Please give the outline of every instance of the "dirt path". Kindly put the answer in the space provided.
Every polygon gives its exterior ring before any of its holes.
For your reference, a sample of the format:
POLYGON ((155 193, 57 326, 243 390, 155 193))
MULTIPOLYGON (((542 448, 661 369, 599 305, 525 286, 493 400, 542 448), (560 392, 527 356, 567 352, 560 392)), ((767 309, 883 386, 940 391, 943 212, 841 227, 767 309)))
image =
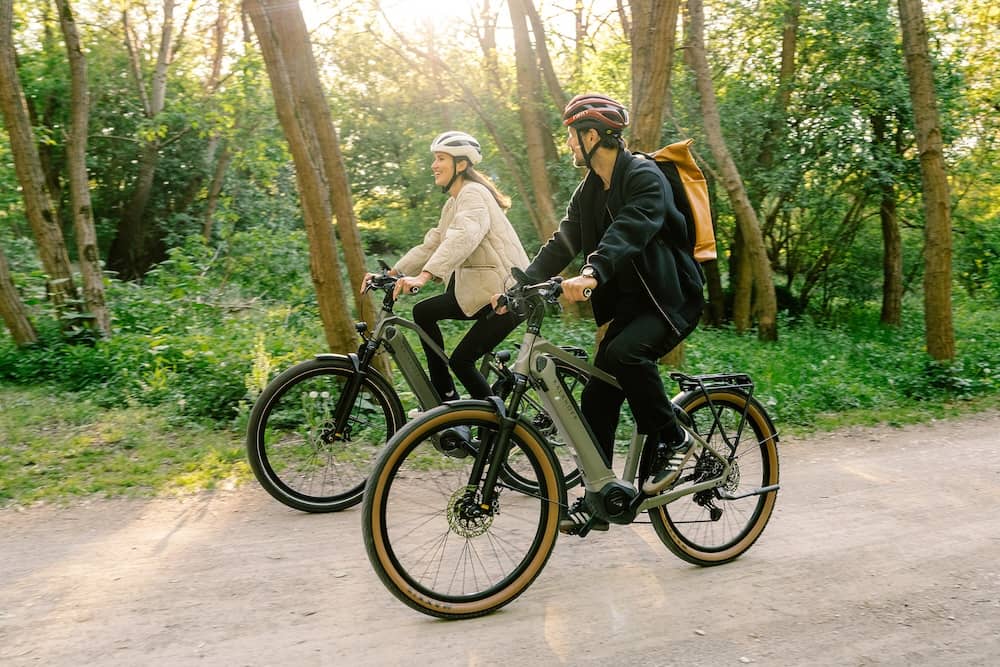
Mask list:
POLYGON ((902 429, 864 429, 782 444, 782 486, 775 515, 760 541, 740 561, 705 570, 682 563, 659 544, 650 525, 612 527, 611 532, 560 540, 546 570, 524 595, 496 615, 465 622, 438 622, 405 608, 380 585, 363 552, 358 509, 335 515, 304 515, 278 505, 255 486, 182 499, 92 502, 74 507, 0 511, 0 664, 5 665, 589 665, 741 665, 997 665, 1000 656, 1000 414, 992 413, 963 420, 902 429))

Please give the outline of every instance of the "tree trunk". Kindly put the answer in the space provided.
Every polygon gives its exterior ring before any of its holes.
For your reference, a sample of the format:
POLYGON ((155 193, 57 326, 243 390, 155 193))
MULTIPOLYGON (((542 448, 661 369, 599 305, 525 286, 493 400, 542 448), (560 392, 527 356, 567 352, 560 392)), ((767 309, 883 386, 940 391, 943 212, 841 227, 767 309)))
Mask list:
POLYGON ((568 100, 559 82, 547 48, 544 25, 534 5, 533 0, 522 0, 524 9, 531 27, 531 31, 535 38, 534 42, 535 50, 537 55, 538 65, 550 95, 558 109, 564 108, 568 100))
POLYGON ((480 10, 479 17, 481 21, 481 26, 477 26, 477 35, 484 55, 485 69, 489 83, 495 93, 502 95, 506 92, 500 72, 496 40, 497 12, 491 9, 490 0, 484 0, 480 10))
POLYGON ((797 35, 801 4, 801 0, 788 0, 784 15, 780 66, 777 92, 771 113, 768 119, 767 125, 757 162, 765 172, 773 166, 775 149, 784 136, 785 121, 794 83, 797 42, 797 35))
POLYGON ((632 61, 631 65, 632 81, 631 109, 633 118, 631 126, 630 146, 641 151, 652 152, 661 147, 662 126, 667 105, 673 62, 679 6, 679 0, 633 0, 630 42, 632 61))
POLYGON ((215 163, 213 176, 209 186, 203 213, 202 235, 206 243, 210 242, 213 234, 214 216, 222 190, 226 172, 232 157, 232 151, 224 140, 215 163))
POLYGON ((951 299, 952 265, 952 242, 949 187, 945 168, 932 65, 928 49, 928 38, 921 0, 898 0, 905 60, 914 115, 922 178, 925 217, 924 282, 925 337, 928 354, 937 361, 952 361, 956 354, 951 299))
POLYGON ((106 305, 103 278, 89 188, 89 179, 86 164, 87 136, 89 117, 89 91, 87 77, 87 63, 80 41, 69 0, 58 0, 57 4, 70 67, 71 81, 71 121, 67 141, 67 168, 69 175, 72 213, 85 308, 92 315, 95 328, 105 337, 111 334, 110 314, 106 305))
MULTIPOLYGON (((136 279, 142 277, 154 263, 163 259, 166 251, 161 236, 150 221, 147 209, 159 160, 160 139, 153 138, 143 141, 138 162, 139 170, 130 198, 122 213, 116 236, 109 251, 108 263, 123 279, 136 279)), ((143 79, 139 48, 133 38, 127 10, 122 13, 123 30, 137 90, 143 105, 146 119, 154 119, 164 110, 168 73, 174 50, 174 0, 163 0, 163 17, 158 54, 150 89, 146 89, 143 79)))
POLYGON ((333 236, 330 190, 325 179, 327 168, 317 132, 322 132, 314 125, 317 100, 324 100, 310 41, 299 5, 281 0, 244 0, 244 8, 249 14, 255 30, 271 83, 276 109, 293 157, 310 250, 310 268, 322 322, 330 351, 349 352, 356 346, 356 335, 348 308, 333 236))
MULTIPOLYGON (((880 216, 883 247, 883 274, 882 305, 880 319, 882 324, 899 327, 902 321, 903 274, 902 269, 902 242, 896 210, 897 205, 895 184, 884 175, 878 178, 880 194, 880 216)), ((886 161, 890 155, 898 156, 898 147, 893 147, 887 137, 887 119, 882 113, 876 113, 871 116, 873 143, 881 158, 886 161)))
POLYGON ((776 299, 771 270, 756 213, 748 198, 742 179, 722 134, 721 122, 703 41, 704 21, 702 0, 687 0, 689 19, 688 52, 689 64, 696 79, 707 140, 720 171, 720 177, 731 201, 736 219, 746 244, 744 261, 748 261, 753 272, 758 322, 758 337, 765 341, 778 340, 776 299))
POLYGON ((896 210, 896 195, 894 186, 890 183, 885 183, 883 189, 880 206, 880 216, 883 244, 883 295, 880 319, 882 324, 899 327, 902 323, 903 274, 902 267, 902 242, 896 210))
POLYGON ((744 235, 737 224, 737 229, 734 235, 733 250, 731 254, 730 275, 732 298, 732 320, 736 331, 740 333, 747 333, 753 327, 752 307, 753 285, 753 270, 751 264, 748 260, 747 245, 744 240, 744 235))
POLYGON ((537 213, 543 238, 548 238, 556 230, 557 221, 546 163, 547 150, 545 145, 553 142, 546 122, 539 122, 542 117, 537 106, 541 97, 541 88, 535 58, 527 28, 525 12, 521 3, 526 0, 509 0, 508 5, 513 28, 517 74, 518 105, 525 142, 525 153, 534 193, 533 203, 537 213))
POLYGON ((12 0, 0 0, 0 104, 10 141, 10 147, 25 206, 25 212, 32 229, 43 268, 48 276, 50 297, 59 315, 76 299, 76 292, 58 215, 45 185, 45 176, 42 169, 27 110, 27 105, 17 73, 12 35, 12 0))
MULTIPOLYGON (((679 0, 633 0, 630 38, 632 89, 631 109, 632 117, 630 147, 640 151, 653 152, 661 147, 661 134, 671 76, 679 5, 679 0)), ((680 368, 684 361, 684 345, 682 341, 659 361, 669 368, 680 368)))
POLYGON ((24 346, 37 342, 37 334, 29 319, 27 310, 21 300, 11 276, 8 262, 2 248, 0 248, 0 317, 3 321, 17 346, 24 346))
POLYGON ((708 325, 717 327, 722 325, 725 319, 724 294, 718 260, 711 260, 702 264, 702 268, 704 272, 707 292, 707 302, 705 311, 702 317, 702 322, 708 325))

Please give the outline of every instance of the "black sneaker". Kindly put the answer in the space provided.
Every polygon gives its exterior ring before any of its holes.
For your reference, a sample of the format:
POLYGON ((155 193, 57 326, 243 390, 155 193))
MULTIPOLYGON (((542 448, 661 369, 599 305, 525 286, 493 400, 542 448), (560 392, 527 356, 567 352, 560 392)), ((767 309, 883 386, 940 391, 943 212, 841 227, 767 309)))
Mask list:
POLYGON ((576 501, 567 511, 565 518, 561 519, 559 523, 559 532, 566 534, 579 534, 583 528, 589 526, 588 530, 609 531, 609 523, 605 520, 592 515, 585 501, 584 497, 580 497, 576 501))
POLYGON ((696 452, 695 442, 690 433, 685 430, 683 441, 671 447, 666 457, 660 459, 653 465, 659 468, 642 486, 643 493, 650 495, 658 494, 666 489, 676 482, 683 467, 696 452))

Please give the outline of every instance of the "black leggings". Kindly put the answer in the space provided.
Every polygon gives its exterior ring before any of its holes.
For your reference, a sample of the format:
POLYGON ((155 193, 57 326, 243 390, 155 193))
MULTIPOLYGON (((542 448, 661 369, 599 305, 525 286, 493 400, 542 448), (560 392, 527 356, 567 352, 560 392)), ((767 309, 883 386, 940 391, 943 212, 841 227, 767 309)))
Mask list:
MULTIPOLYGON (((473 399, 484 399, 492 393, 490 386, 478 369, 479 360, 498 345, 520 322, 510 311, 502 315, 494 314, 491 305, 487 304, 472 316, 466 315, 458 305, 454 290, 454 279, 452 279, 445 293, 421 301, 414 305, 412 313, 414 322, 422 328, 439 347, 444 348, 443 336, 438 323, 443 320, 476 321, 450 355, 450 367, 473 399)), ((442 400, 452 400, 458 397, 448 366, 426 343, 422 341, 431 381, 442 400)))

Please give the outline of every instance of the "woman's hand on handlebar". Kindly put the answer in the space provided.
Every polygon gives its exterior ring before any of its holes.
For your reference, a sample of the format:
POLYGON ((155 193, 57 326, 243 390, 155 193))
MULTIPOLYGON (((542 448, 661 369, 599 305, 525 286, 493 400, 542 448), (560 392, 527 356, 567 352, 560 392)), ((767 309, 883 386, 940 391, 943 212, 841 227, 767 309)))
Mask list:
POLYGON ((412 294, 419 292, 420 288, 424 286, 431 278, 431 274, 423 270, 419 275, 414 277, 404 276, 399 278, 396 282, 393 293, 393 298, 397 300, 401 293, 412 294))
POLYGON ((575 277, 563 280, 561 284, 562 290, 562 295, 570 302, 577 302, 589 300, 592 290, 597 287, 597 280, 590 276, 575 276, 575 277))

